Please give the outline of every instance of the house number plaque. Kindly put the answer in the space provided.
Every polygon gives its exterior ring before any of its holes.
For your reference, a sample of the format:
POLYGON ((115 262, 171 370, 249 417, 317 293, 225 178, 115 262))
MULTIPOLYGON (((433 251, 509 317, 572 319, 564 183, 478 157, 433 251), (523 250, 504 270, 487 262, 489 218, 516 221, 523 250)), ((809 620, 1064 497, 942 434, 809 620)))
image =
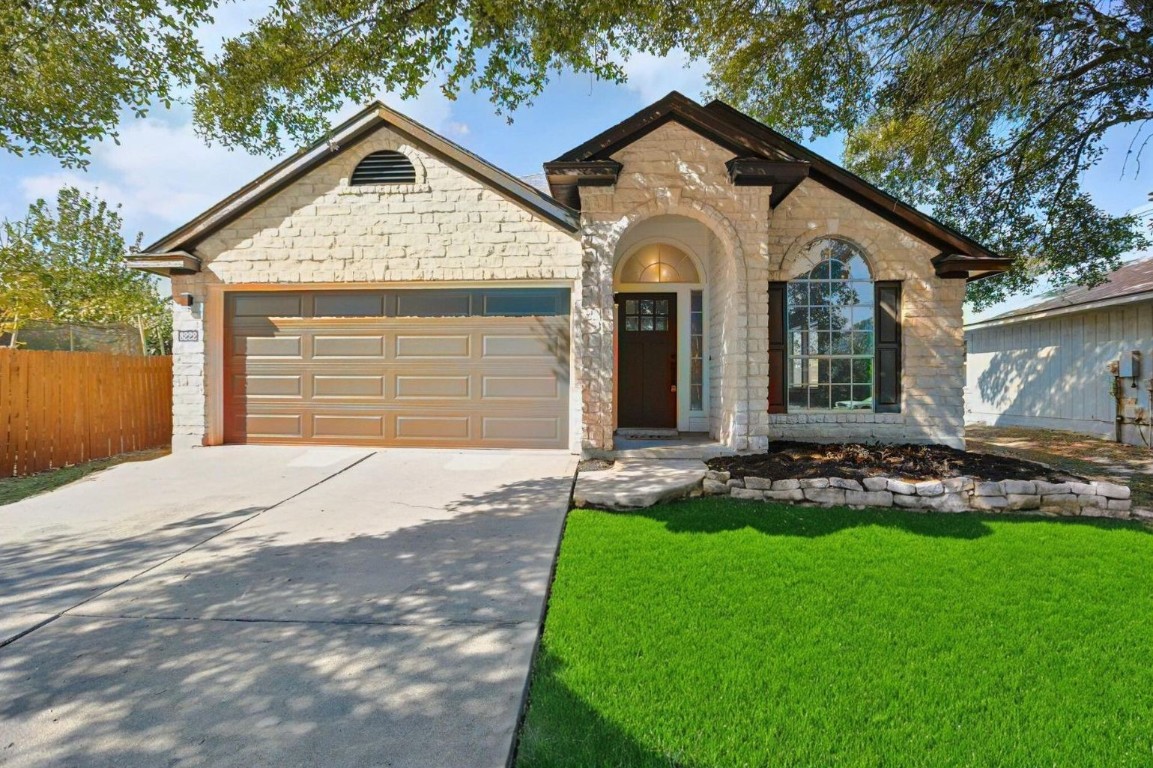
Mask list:
POLYGON ((178 330, 178 342, 195 342, 199 341, 199 330, 178 330))

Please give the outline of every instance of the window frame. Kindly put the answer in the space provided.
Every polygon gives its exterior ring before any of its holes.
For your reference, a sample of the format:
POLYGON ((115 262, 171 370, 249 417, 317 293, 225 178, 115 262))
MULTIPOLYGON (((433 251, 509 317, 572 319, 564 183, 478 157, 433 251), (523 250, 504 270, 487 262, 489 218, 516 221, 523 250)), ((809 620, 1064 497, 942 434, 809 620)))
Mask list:
POLYGON ((807 252, 819 251, 819 258, 804 272, 783 284, 783 354, 776 355, 784 368, 783 412, 806 414, 877 413, 877 315, 876 278, 865 250, 854 244, 835 237, 820 237, 809 243, 807 252), (854 274, 853 261, 858 261, 867 275, 854 274), (805 405, 794 401, 798 390, 805 395, 805 405), (814 324, 814 312, 822 312, 828 315, 814 324), (858 347, 858 339, 867 339, 867 352, 858 347), (831 268, 834 263, 843 271, 836 278, 831 268), (795 325, 799 315, 804 315, 804 325, 795 325), (834 251, 837 246, 848 249, 847 253, 834 251), (806 298, 803 304, 797 301, 802 292, 806 298), (834 327, 834 319, 838 317, 840 327, 834 327), (840 293, 841 302, 831 300, 840 293))

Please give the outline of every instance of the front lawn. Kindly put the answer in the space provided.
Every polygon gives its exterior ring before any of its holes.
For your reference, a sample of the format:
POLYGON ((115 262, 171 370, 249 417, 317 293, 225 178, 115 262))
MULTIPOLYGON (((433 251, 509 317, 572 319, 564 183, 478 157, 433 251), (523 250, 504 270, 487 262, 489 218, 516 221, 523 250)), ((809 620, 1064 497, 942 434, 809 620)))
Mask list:
POLYGON ((761 766, 1153 766, 1153 531, 1138 524, 773 506, 725 499, 698 499, 627 515, 575 509, 567 524, 518 751, 517 766, 654 766, 687 768, 761 766))

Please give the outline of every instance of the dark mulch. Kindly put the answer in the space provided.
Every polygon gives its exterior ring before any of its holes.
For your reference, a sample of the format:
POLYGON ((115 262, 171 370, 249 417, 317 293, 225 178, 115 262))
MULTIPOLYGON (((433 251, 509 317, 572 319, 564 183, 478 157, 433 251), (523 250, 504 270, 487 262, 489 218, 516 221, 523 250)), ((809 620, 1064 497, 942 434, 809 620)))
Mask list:
POLYGON ((1080 477, 1053 470, 1037 463, 1001 456, 962 451, 939 445, 911 445, 816 444, 787 441, 772 442, 767 453, 719 457, 706 462, 710 469, 730 472, 735 479, 750 476, 772 479, 835 477, 851 479, 882 475, 910 480, 923 480, 965 476, 987 481, 996 481, 1008 479, 1041 480, 1052 482, 1083 481, 1080 477))

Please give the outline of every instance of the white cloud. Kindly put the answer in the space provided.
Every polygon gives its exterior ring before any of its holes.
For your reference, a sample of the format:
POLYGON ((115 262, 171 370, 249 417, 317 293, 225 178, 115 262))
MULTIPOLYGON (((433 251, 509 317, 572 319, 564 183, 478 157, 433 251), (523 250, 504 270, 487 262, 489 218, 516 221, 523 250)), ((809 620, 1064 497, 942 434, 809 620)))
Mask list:
POLYGON ((705 91, 708 66, 704 60, 692 60, 684 51, 674 50, 666 58, 647 53, 636 53, 629 59, 619 60, 628 78, 626 88, 638 93, 646 103, 656 101, 675 89, 692 98, 698 98, 705 91))
MULTIPOLYGON (((144 230, 146 242, 194 217, 268 169, 277 161, 272 158, 247 154, 217 145, 209 146, 194 133, 187 110, 174 110, 124 124, 120 131, 119 143, 104 141, 94 147, 89 171, 55 171, 22 177, 18 185, 26 203, 40 197, 53 198, 60 186, 71 185, 86 191, 96 191, 105 201, 122 204, 127 233, 144 230)), ((452 121, 452 104, 433 86, 424 88, 416 99, 404 101, 386 96, 381 100, 434 130, 467 135, 468 125, 452 121)), ((332 117, 335 125, 360 110, 362 105, 349 104, 332 117)))

